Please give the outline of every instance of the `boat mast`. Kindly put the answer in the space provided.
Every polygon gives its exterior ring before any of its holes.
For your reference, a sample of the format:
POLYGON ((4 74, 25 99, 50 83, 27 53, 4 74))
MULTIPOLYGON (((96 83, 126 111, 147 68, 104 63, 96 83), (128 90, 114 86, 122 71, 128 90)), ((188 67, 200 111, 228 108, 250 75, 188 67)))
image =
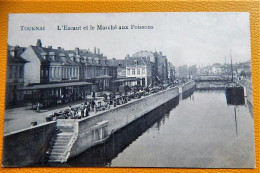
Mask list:
POLYGON ((230 49, 230 53, 231 63, 231 78, 232 76, 231 81, 232 83, 233 81, 233 69, 232 60, 231 51, 230 49))

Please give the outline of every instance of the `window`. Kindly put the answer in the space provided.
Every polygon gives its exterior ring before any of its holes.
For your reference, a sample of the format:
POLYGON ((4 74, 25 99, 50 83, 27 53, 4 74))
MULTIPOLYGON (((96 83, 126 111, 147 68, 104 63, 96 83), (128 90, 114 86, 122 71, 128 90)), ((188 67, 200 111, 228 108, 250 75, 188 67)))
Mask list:
POLYGON ((44 76, 44 71, 45 70, 41 69, 41 78, 45 77, 44 76))
POLYGON ((49 74, 48 69, 46 69, 45 72, 46 74, 45 75, 48 79, 48 72, 49 74))
POLYGON ((127 69, 127 75, 130 75, 130 69, 127 69))
POLYGON ((19 66, 14 66, 14 75, 15 79, 17 76, 17 72, 18 68, 17 67, 19 66))
POLYGON ((61 75, 63 79, 65 75, 64 71, 64 68, 62 66, 61 71, 61 75))
POLYGON ((53 69, 54 68, 50 67, 50 77, 54 76, 52 75, 53 73, 53 69))
POLYGON ((22 78, 23 78, 23 66, 21 65, 19 69, 19 77, 22 78))
POLYGON ((145 72, 145 68, 142 68, 142 73, 144 76, 145 72))
POLYGON ((132 69, 132 75, 135 75, 135 69, 132 69))
POLYGON ((57 68, 55 66, 54 68, 54 77, 56 77, 57 72, 57 68))
POLYGON ((60 67, 58 67, 58 79, 60 76, 60 67))
POLYGON ((137 69, 137 75, 140 75, 140 69, 137 69))
POLYGON ((13 73, 12 69, 12 65, 10 65, 9 68, 9 78, 12 78, 12 71, 13 73))

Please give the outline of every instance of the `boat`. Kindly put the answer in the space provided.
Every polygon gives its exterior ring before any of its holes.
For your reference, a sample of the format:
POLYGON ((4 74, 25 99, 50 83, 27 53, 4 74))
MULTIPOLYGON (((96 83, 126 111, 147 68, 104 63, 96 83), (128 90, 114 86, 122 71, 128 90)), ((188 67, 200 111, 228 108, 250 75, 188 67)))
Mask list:
POLYGON ((227 101, 227 103, 233 105, 237 105, 244 104, 244 87, 239 84, 236 82, 234 82, 233 77, 233 70, 232 59, 231 52, 230 50, 231 64, 231 81, 227 83, 225 89, 227 101))

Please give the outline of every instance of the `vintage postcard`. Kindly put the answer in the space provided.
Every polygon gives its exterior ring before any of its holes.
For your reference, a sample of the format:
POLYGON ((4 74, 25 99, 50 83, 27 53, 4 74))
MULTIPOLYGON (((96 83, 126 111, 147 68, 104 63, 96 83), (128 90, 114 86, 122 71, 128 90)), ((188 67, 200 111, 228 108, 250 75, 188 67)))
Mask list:
POLYGON ((253 101, 252 97, 250 30, 249 12, 205 12, 191 13, 155 12, 153 13, 117 13, 53 14, 9 14, 6 89, 2 167, 151 167, 194 168, 255 168, 253 101))

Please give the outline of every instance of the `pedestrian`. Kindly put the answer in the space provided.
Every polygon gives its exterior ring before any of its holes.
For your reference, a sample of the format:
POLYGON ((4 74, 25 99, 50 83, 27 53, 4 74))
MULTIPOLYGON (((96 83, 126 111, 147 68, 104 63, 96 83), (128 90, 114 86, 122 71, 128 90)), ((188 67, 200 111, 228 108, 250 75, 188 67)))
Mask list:
POLYGON ((108 102, 106 102, 106 109, 110 109, 110 103, 108 102))
POLYGON ((94 112, 97 113, 97 107, 98 106, 94 105, 94 112))
POLYGON ((90 110, 90 102, 88 100, 86 107, 89 112, 90 110))
POLYGON ((68 118, 72 118, 73 117, 73 113, 72 109, 70 109, 68 114, 68 118))
POLYGON ((85 117, 84 116, 84 112, 85 108, 84 106, 81 110, 81 118, 85 117))
POLYGON ((94 98, 91 103, 91 106, 93 112, 94 110, 95 103, 94 98))
POLYGON ((89 115, 89 111, 88 107, 85 107, 84 112, 84 117, 88 117, 89 115))
POLYGON ((37 113, 38 112, 40 112, 40 103, 38 102, 36 106, 37 113))
POLYGON ((92 94, 92 98, 95 98, 95 91, 93 90, 92 94))

